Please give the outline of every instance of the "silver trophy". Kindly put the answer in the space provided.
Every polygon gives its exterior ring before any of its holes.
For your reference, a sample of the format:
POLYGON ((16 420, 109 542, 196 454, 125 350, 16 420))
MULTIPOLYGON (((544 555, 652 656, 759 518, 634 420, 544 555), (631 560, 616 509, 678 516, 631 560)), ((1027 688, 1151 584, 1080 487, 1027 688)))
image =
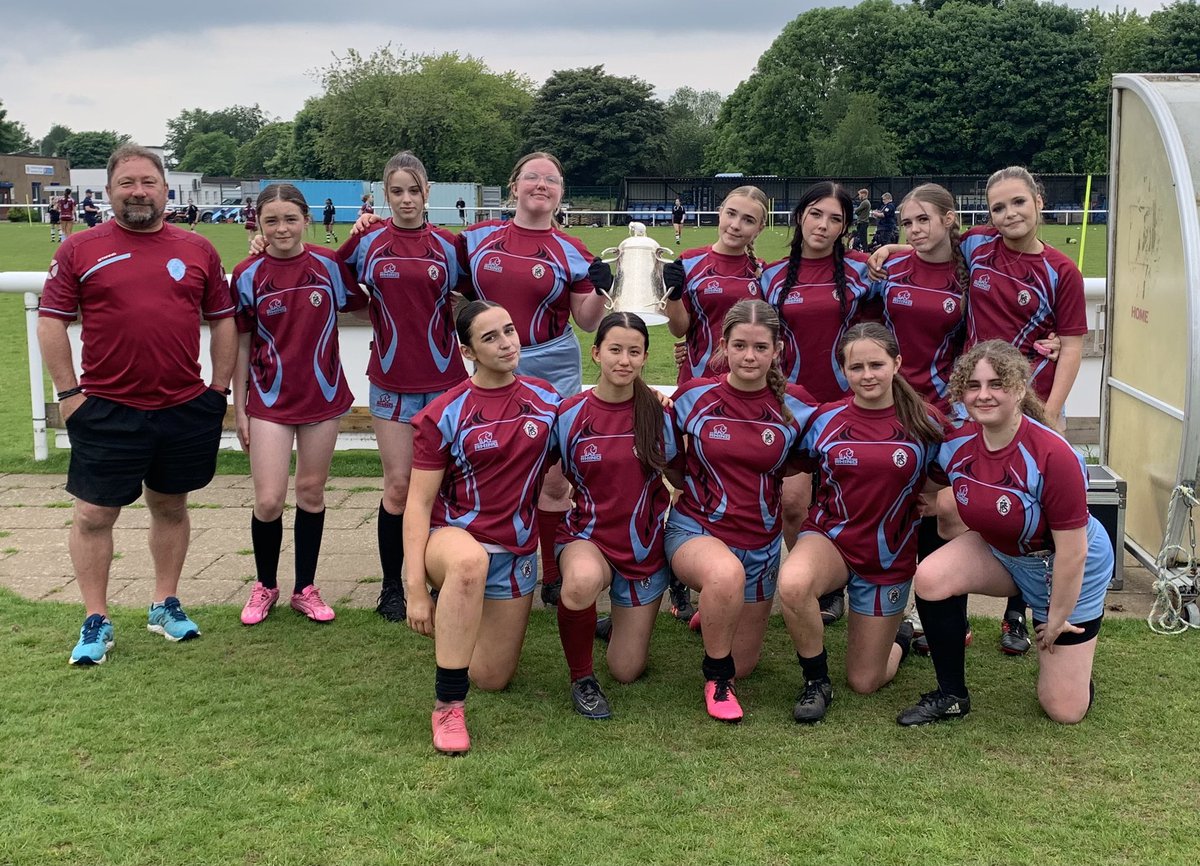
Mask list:
POLYGON ((646 225, 633 221, 629 225, 630 235, 615 248, 607 248, 599 255, 603 261, 617 264, 612 292, 606 308, 612 311, 635 313, 649 326, 667 323, 667 317, 663 313, 667 298, 667 291, 663 277, 663 266, 674 255, 671 251, 646 235, 646 225))

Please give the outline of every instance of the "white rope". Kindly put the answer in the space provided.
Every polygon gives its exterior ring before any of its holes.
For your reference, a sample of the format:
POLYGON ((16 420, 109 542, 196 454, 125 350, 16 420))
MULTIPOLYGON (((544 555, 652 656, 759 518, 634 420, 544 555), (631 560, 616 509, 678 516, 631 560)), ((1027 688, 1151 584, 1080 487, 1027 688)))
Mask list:
POLYGON ((1193 489, 1185 485, 1179 485, 1173 490, 1168 509, 1165 540, 1155 560, 1156 578, 1154 584, 1155 598, 1147 618, 1150 629, 1156 634, 1180 634, 1191 628, 1200 629, 1200 623, 1189 622, 1184 615, 1184 596, 1180 586, 1170 576, 1172 570, 1171 564, 1178 557, 1187 557, 1184 573, 1190 576, 1194 590, 1197 571, 1196 542, 1195 527, 1192 517, 1192 508, 1200 504, 1193 489), (1170 542, 1171 528, 1176 525, 1176 511, 1181 502, 1186 507, 1190 549, 1170 542))

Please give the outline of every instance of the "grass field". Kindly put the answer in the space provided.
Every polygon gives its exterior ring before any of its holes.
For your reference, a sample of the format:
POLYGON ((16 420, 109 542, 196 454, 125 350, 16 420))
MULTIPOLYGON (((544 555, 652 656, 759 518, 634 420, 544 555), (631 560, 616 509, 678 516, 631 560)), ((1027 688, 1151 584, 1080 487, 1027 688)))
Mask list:
POLYGON ((0 686, 6 698, 0 752, 0 864, 401 864, 768 863, 1195 864, 1195 820, 1200 803, 1192 753, 1198 703, 1193 670, 1180 662, 1178 641, 1153 636, 1137 621, 1106 622, 1097 657, 1097 704, 1083 724, 1069 728, 1048 723, 1035 704, 1035 660, 1007 658, 996 651, 997 622, 976 621, 977 642, 967 655, 975 710, 966 720, 920 729, 898 729, 893 716, 933 682, 930 663, 917 657, 902 667, 895 684, 869 698, 850 694, 841 678, 846 626, 839 622, 828 635, 837 698, 825 723, 802 729, 789 718, 799 678, 782 625, 772 622, 764 663, 739 689, 748 718, 738 727, 708 721, 700 697, 700 647, 696 637, 663 615, 655 633, 648 676, 628 687, 612 684, 598 667, 616 714, 609 723, 589 722, 571 712, 564 665, 551 616, 535 611, 518 677, 504 693, 473 692, 467 706, 475 749, 463 759, 437 757, 430 746, 432 643, 361 610, 344 610, 329 627, 315 627, 282 608, 253 631, 240 627, 234 607, 197 610, 204 638, 173 646, 146 632, 144 611, 116 610, 116 647, 101 668, 72 669, 65 662, 79 607, 27 602, 0 590, 0 686))
MULTIPOLYGON (((50 460, 40 463, 33 461, 23 301, 20 294, 0 294, 0 391, 5 397, 0 403, 0 471, 45 472, 65 472, 66 455, 52 449, 50 460)), ((0 223, 0 271, 44 271, 54 251, 47 226, 0 223)), ((199 232, 209 238, 218 249, 228 271, 246 255, 246 231, 238 225, 200 225, 199 232)), ((673 382, 676 374, 670 351, 674 341, 663 325, 652 330, 650 357, 645 377, 649 382, 673 382)), ((334 475, 377 475, 378 459, 372 452, 340 452, 335 456, 334 475)), ((1089 228, 1083 272, 1087 276, 1104 276, 1106 236, 1104 225, 1089 228)), ((756 253, 769 262, 786 257, 790 234, 786 228, 767 228, 756 244, 756 253)), ((628 234, 624 228, 577 228, 571 230, 594 252, 616 245, 628 234)), ((1080 239, 1080 227, 1045 226, 1043 233, 1045 240, 1075 256, 1079 247, 1066 244, 1068 238, 1080 239)), ((219 462, 221 472, 247 472, 249 463, 243 454, 223 452, 219 462)), ((700 246, 714 241, 715 228, 685 229, 684 246, 700 246)), ((650 235, 675 251, 671 227, 651 227, 650 235)), ((595 367, 586 359, 584 365, 584 381, 595 381, 595 367)), ((310 239, 315 243, 323 239, 323 232, 314 231, 310 239)), ((587 336, 583 335, 586 356, 587 336)))

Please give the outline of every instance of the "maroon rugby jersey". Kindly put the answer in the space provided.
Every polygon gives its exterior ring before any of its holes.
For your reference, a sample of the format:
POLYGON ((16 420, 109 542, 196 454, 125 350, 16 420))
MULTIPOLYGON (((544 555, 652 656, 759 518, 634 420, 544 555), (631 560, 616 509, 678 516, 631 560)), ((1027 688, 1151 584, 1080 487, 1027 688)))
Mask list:
POLYGON ((1009 555, 1022 555, 1053 548, 1051 530, 1072 530, 1088 525, 1086 466, 1082 457, 1058 433, 1024 416, 1013 441, 999 451, 987 451, 979 424, 967 420, 958 430, 948 434, 937 458, 949 479, 961 519, 990 545, 1009 555))
POLYGON ((836 357, 836 347, 844 333, 860 319, 860 305, 869 290, 865 255, 849 250, 844 259, 847 294, 844 307, 836 291, 833 255, 815 259, 801 259, 794 282, 791 286, 787 286, 788 259, 774 263, 764 270, 761 281, 765 300, 778 310, 783 326, 782 338, 784 345, 781 366, 789 380, 801 385, 819 401, 830 402, 840 399, 848 393, 849 387, 836 357))
POLYGON ((558 337, 566 331, 571 310, 570 294, 591 294, 595 290, 587 274, 593 256, 579 240, 556 229, 527 229, 510 222, 488 221, 471 226, 457 236, 470 279, 478 298, 498 302, 509 312, 523 346, 537 345, 558 337))
POLYGON ((364 308, 368 300, 349 269, 324 247, 305 244, 303 254, 283 260, 270 255, 251 256, 234 269, 232 282, 239 332, 251 334, 247 414, 280 424, 295 425, 318 422, 343 415, 354 401, 341 366, 336 313, 364 308))
POLYGON ((961 247, 970 269, 967 348, 989 339, 1003 339, 1020 350, 1030 361, 1033 371, 1032 387, 1041 399, 1047 399, 1052 390, 1056 364, 1035 351, 1034 343, 1054 331, 1061 336, 1082 336, 1088 331, 1082 274, 1074 263, 1060 252, 1047 245, 1040 254, 1020 253, 1008 248, 997 231, 988 225, 971 229, 962 236, 961 247))
POLYGON ((778 399, 769 388, 744 393, 728 385, 728 375, 713 379, 697 379, 677 388, 672 400, 676 431, 687 444, 682 457, 674 461, 683 468, 684 488, 675 506, 732 548, 757 549, 774 541, 781 532, 780 508, 782 479, 786 464, 813 409, 811 397, 799 386, 788 384, 786 401, 794 420, 785 422, 778 399))
MULTIPOLYGON (((670 497, 660 473, 647 473, 637 456, 634 441, 633 399, 619 403, 606 403, 589 390, 569 398, 559 407, 555 432, 566 476, 574 487, 573 505, 558 529, 557 542, 562 545, 581 538, 593 542, 617 572, 631 580, 647 578, 666 565, 662 532, 670 497)), ((664 410, 664 455, 669 462, 676 456, 675 438, 668 411, 664 410)))
POLYGON ((715 377, 727 369, 727 365, 713 362, 723 335, 724 317, 739 300, 761 298, 757 271, 763 264, 744 255, 728 255, 715 252, 710 246, 685 251, 678 259, 683 265, 686 278, 682 303, 691 320, 686 336, 687 360, 678 370, 677 385, 693 379, 715 377))
POLYGON ((70 236, 55 252, 41 300, 38 315, 70 321, 82 314, 83 347, 81 384, 87 393, 140 409, 156 409, 179 405, 199 395, 206 387, 199 374, 200 317, 210 320, 233 316, 234 308, 219 256, 207 238, 167 224, 152 233, 130 232, 113 219, 90 230, 70 236))
POLYGON ((76 202, 69 194, 59 199, 58 206, 60 214, 61 221, 73 221, 75 217, 76 202))
POLYGON ((916 568, 919 495, 925 486, 928 470, 936 455, 936 446, 916 441, 906 433, 893 408, 867 409, 857 406, 851 396, 840 401, 819 407, 805 432, 800 446, 817 455, 820 466, 820 481, 802 531, 819 531, 833 542, 849 569, 872 584, 889 585, 911 580, 916 568))
POLYGON ((402 229, 389 220, 375 224, 363 234, 353 236, 339 248, 338 255, 371 290, 370 316, 374 333, 367 373, 369 380, 380 388, 399 393, 424 393, 445 390, 467 378, 454 329, 451 293, 457 290, 462 273, 453 234, 426 224, 417 229, 402 229))
POLYGON ((948 379, 961 349, 964 336, 962 298, 953 261, 936 263, 925 262, 912 252, 890 258, 886 263, 887 277, 872 287, 876 295, 882 299, 884 323, 896 337, 902 359, 901 375, 927 401, 945 414, 949 413, 948 379))
POLYGON ((537 549, 536 507, 549 455, 555 446, 554 423, 559 397, 550 385, 543 380, 518 376, 510 385, 493 389, 478 388, 468 379, 436 398, 413 418, 414 442, 413 467, 424 470, 446 471, 431 513, 431 527, 454 526, 464 529, 480 542, 498 545, 515 554, 527 554, 537 549))

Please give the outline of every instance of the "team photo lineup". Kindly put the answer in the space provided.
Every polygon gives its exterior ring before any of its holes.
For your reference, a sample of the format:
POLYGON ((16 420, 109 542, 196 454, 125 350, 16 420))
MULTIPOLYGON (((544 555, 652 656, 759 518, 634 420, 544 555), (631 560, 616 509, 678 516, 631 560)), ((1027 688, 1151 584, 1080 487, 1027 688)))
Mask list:
MULTIPOLYGON (((118 514, 144 496, 156 582, 146 627, 175 643, 201 636, 178 594, 189 539, 188 494, 211 482, 230 400, 237 440, 249 456, 255 498, 250 528, 255 574, 239 618, 258 628, 279 602, 286 499, 294 471, 294 582, 286 602, 313 624, 337 618, 317 588, 326 488, 341 421, 357 398, 368 405, 383 476, 375 539, 382 575, 377 613, 433 640, 432 701, 432 747, 445 755, 469 752, 468 691, 505 689, 516 674, 535 596, 556 610, 570 706, 586 719, 621 721, 596 672, 595 644, 604 647, 608 680, 630 684, 645 672, 660 608, 696 631, 699 701, 716 722, 741 722, 738 682, 756 671, 772 611, 779 608, 796 653, 794 722, 821 723, 842 687, 867 695, 889 684, 912 651, 930 654, 934 679, 896 718, 903 727, 961 718, 972 710, 966 672, 968 594, 1007 598, 998 652, 1037 655, 1036 699, 1049 720, 1068 725, 1083 721, 1096 695, 1092 669, 1115 554, 1109 536, 1088 510, 1085 460, 1066 440, 1065 402, 1079 372, 1088 327, 1082 275, 1073 261, 1037 237, 1044 204, 1038 180, 1022 167, 1000 167, 986 181, 987 224, 963 229, 953 195, 931 182, 872 210, 866 192, 823 181, 805 190, 791 212, 788 256, 770 263, 755 255, 755 241, 771 221, 771 201, 754 185, 734 187, 718 205, 716 231, 685 227, 684 203, 667 201, 677 250, 652 272, 679 369, 673 392, 642 381, 651 341, 645 311, 621 303, 630 276, 560 226, 567 172, 553 154, 533 151, 516 161, 506 188, 510 215, 469 225, 461 198, 457 233, 427 222, 430 182, 419 154, 401 150, 381 168, 386 214, 365 194, 357 221, 339 241, 332 200, 309 202, 295 185, 271 183, 242 208, 250 254, 228 275, 205 236, 163 220, 168 195, 163 163, 155 151, 125 143, 108 159, 106 192, 113 218, 98 223, 93 199, 57 201, 50 230, 61 232, 40 301, 37 335, 71 445, 67 490, 75 498, 68 550, 86 612, 69 664, 102 665, 115 643, 107 590, 118 514), (370 322, 369 394, 351 394, 338 348, 339 313, 370 322), (842 616, 848 620, 844 659, 829 659, 823 631, 842 616), (211 380, 201 379, 199 320, 208 324, 211 380), (305 241, 319 209, 327 247, 305 241), (77 360, 67 329, 78 320, 85 348, 77 360), (584 363, 599 370, 595 386, 584 388, 584 363), (873 245, 866 245, 869 218, 879 220, 873 245), (89 227, 72 233, 77 212, 89 227)), ((661 660, 673 677, 695 678, 684 659, 661 660)))

